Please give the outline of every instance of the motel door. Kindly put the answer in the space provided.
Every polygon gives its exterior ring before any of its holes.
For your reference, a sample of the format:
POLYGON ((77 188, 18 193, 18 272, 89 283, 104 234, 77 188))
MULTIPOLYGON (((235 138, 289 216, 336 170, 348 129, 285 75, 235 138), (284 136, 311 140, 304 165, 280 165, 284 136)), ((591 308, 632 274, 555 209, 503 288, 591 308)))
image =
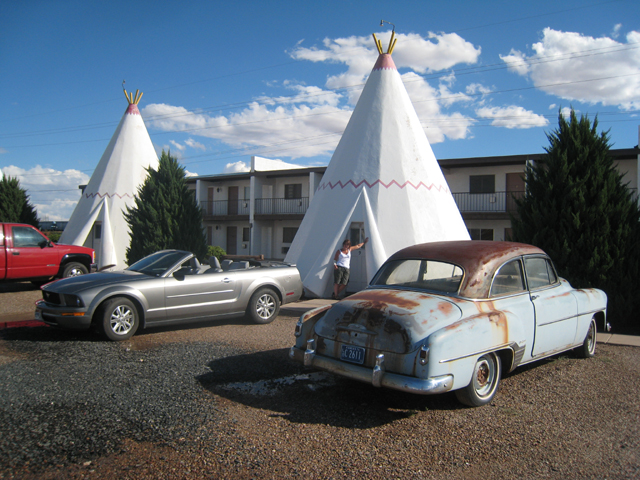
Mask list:
POLYGON ((237 226, 227 226, 226 253, 229 255, 237 255, 237 226))
MULTIPOLYGON (((363 290, 368 285, 366 271, 366 259, 365 250, 367 247, 366 245, 359 249, 352 251, 349 282, 347 288, 347 292, 357 292, 363 290)), ((365 237, 364 224, 361 222, 353 222, 350 227, 349 236, 352 246, 364 242, 365 237)))

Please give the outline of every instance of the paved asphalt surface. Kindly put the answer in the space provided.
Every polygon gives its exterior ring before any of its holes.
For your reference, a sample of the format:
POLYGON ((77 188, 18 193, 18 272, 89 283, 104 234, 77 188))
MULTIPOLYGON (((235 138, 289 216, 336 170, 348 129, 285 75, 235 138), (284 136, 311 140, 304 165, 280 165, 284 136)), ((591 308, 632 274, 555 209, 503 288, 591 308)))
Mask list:
MULTIPOLYGON (((566 353, 517 370, 503 379, 499 393, 490 405, 475 409, 461 407, 453 394, 424 397, 380 389, 317 372, 309 372, 287 360, 298 312, 285 310, 271 325, 253 325, 247 320, 213 321, 181 328, 147 330, 122 343, 110 343, 93 333, 70 333, 39 325, 0 329, 0 478, 416 478, 610 478, 640 478, 640 348, 600 344, 595 358, 583 360, 566 353)), ((23 296, 29 310, 37 293, 26 287, 21 291, 0 292, 0 309, 23 296)))

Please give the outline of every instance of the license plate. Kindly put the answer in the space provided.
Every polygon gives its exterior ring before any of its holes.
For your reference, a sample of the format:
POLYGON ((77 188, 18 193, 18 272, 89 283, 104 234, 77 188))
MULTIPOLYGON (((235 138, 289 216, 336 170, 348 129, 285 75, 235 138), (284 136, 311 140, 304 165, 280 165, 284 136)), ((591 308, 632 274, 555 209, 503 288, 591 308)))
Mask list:
POLYGON ((363 364, 365 355, 365 349, 361 347, 342 345, 341 350, 341 360, 353 363, 359 364, 363 364))
POLYGON ((36 310, 35 313, 35 320, 42 320, 42 312, 40 310, 36 310))

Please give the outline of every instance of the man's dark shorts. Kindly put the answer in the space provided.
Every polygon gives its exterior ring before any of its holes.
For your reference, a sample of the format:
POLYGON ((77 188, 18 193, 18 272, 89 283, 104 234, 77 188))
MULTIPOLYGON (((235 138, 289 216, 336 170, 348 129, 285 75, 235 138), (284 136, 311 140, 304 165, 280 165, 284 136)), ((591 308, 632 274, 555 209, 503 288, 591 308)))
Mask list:
POLYGON ((349 269, 348 269, 344 267, 338 266, 337 269, 334 269, 334 283, 336 284, 347 285, 349 278, 349 273, 350 273, 349 269))

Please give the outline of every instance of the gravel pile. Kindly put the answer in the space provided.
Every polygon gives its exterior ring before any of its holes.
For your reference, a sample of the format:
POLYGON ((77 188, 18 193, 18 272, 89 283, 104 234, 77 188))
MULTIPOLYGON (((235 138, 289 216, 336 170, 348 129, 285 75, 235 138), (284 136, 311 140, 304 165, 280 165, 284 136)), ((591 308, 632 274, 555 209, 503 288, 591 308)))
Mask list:
POLYGON ((270 325, 253 325, 243 320, 213 323, 202 328, 151 330, 122 343, 108 343, 95 335, 64 332, 45 327, 0 330, 0 478, 132 478, 437 478, 605 478, 640 478, 640 348, 599 345, 596 357, 585 361, 567 354, 524 367, 503 379, 501 389, 492 404, 478 409, 461 408, 453 394, 425 397, 384 390, 323 374, 310 374, 287 360, 287 348, 291 343, 295 317, 280 317, 270 325))

